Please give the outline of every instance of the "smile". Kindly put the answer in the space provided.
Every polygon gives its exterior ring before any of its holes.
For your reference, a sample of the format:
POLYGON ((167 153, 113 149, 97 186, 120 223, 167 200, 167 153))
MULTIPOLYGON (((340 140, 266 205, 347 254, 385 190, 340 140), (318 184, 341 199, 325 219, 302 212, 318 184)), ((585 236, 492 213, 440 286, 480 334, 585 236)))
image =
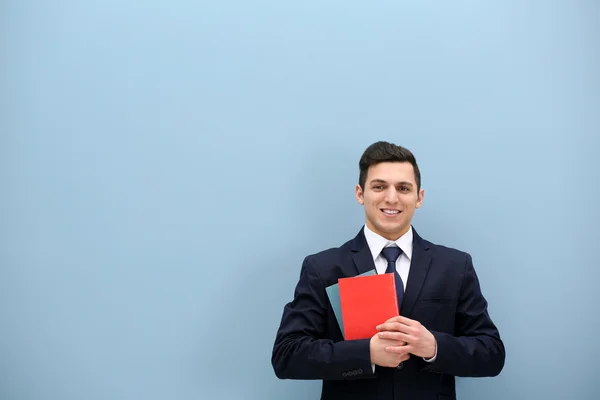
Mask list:
POLYGON ((391 209, 381 209, 382 212, 387 215, 391 216, 395 216, 399 214, 400 214, 400 212, 399 210, 391 209))

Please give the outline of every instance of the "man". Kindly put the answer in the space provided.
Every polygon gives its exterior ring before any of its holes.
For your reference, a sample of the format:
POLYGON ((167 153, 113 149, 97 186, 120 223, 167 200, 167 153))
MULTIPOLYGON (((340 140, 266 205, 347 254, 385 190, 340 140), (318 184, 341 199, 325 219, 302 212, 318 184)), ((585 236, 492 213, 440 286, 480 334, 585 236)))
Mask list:
POLYGON ((410 224, 415 210, 421 206, 424 197, 418 165, 412 153, 405 148, 386 142, 376 142, 366 149, 359 162, 360 171, 356 194, 357 201, 365 207, 366 223, 356 237, 338 248, 329 249, 305 258, 293 300, 285 306, 272 353, 272 363, 276 376, 282 379, 318 379, 323 381, 321 399, 372 399, 435 400, 456 398, 454 376, 481 377, 498 375, 504 367, 505 350, 498 331, 487 312, 487 302, 482 294, 470 254, 431 243, 421 238, 410 224), (393 272, 396 279, 401 314, 381 323, 375 335, 368 339, 344 340, 326 293, 325 288, 338 282, 339 278, 354 276, 373 269, 380 273, 393 272))

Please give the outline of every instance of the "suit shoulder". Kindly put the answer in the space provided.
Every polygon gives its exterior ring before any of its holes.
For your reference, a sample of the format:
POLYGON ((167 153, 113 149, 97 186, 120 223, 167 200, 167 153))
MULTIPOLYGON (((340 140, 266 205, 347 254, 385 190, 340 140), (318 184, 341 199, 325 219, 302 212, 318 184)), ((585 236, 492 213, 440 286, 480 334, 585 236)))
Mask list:
POLYGON ((353 265, 351 256, 352 252, 352 242, 351 240, 337 247, 330 247, 306 256, 303 263, 303 268, 308 274, 317 274, 325 286, 335 283, 339 277, 348 275, 347 266, 353 265))
POLYGON ((465 264, 466 260, 471 258, 471 255, 466 251, 451 247, 439 244, 433 243, 429 241, 425 240, 425 242, 429 247, 435 256, 439 256, 451 262, 455 262, 465 264))

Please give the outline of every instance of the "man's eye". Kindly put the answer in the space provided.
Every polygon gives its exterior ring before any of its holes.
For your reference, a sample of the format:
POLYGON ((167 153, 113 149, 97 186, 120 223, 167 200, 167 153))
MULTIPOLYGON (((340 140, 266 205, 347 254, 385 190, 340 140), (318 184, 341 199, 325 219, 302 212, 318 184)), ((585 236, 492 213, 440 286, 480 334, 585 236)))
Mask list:
POLYGON ((407 187, 402 187, 401 186, 400 191, 409 191, 409 188, 407 187))
POLYGON ((378 190, 384 189, 383 188, 383 186, 379 185, 375 186, 374 185, 373 189, 378 190))

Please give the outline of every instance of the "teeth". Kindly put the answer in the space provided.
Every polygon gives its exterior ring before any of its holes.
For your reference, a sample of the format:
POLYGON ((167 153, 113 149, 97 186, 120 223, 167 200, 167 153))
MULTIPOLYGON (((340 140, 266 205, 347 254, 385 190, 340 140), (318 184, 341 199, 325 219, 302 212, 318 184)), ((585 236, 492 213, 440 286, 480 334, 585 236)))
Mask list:
POLYGON ((397 210, 383 210, 384 213, 389 214, 397 214, 400 212, 397 210))

